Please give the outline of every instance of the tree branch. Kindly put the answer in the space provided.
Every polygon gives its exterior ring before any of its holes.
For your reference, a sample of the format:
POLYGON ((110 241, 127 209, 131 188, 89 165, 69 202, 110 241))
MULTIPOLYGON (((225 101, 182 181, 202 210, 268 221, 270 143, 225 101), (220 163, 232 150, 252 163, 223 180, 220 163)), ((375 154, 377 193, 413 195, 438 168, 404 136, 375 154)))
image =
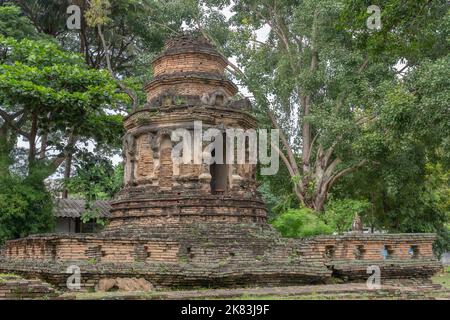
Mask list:
MULTIPOLYGON (((338 110, 343 104, 345 100, 348 95, 347 92, 344 92, 340 94, 336 102, 336 110, 338 110)), ((359 67, 356 72, 357 74, 361 74, 367 67, 369 63, 369 58, 367 55, 364 61, 359 67)))
POLYGON ((123 84, 123 82, 118 79, 117 78, 112 68, 111 63, 111 58, 109 52, 109 47, 106 43, 106 41, 104 35, 102 31, 101 25, 97 25, 97 31, 101 41, 105 55, 105 58, 107 63, 107 67, 110 74, 117 84, 130 98, 132 102, 132 111, 138 110, 137 109, 138 105, 138 101, 137 94, 132 90, 123 84))
POLYGON ((339 172, 334 175, 327 181, 328 189, 332 187, 336 182, 337 180, 347 174, 356 170, 365 164, 367 161, 365 158, 358 163, 339 172))
POLYGON ((309 164, 311 156, 313 147, 319 135, 319 133, 316 133, 311 142, 308 154, 307 153, 306 158, 309 164))
POLYGON ((294 171, 294 175, 298 175, 299 171, 295 157, 291 148, 284 133, 282 129, 279 125, 274 115, 271 110, 267 106, 267 112, 272 123, 274 127, 278 130, 279 130, 281 140, 288 154, 289 161, 294 171))
POLYGON ((69 149, 75 145, 78 139, 78 137, 72 132, 69 137, 68 140, 68 142, 65 148, 66 149, 62 151, 52 160, 51 165, 52 166, 55 168, 57 168, 63 163, 66 158, 68 153, 68 149, 69 149))
POLYGON ((22 130, 20 127, 25 121, 26 119, 26 114, 23 110, 15 113, 16 114, 10 115, 6 112, 4 110, 0 109, 0 115, 4 120, 6 124, 19 134, 23 136, 28 139, 30 139, 30 134, 22 130), (14 122, 14 119, 22 113, 24 113, 20 119, 16 122, 14 122))

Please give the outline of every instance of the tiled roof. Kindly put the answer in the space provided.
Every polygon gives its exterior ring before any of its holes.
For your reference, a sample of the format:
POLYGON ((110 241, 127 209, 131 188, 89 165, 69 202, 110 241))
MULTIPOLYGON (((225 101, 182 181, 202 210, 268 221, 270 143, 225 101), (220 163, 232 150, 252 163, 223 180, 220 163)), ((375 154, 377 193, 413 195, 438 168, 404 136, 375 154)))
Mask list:
MULTIPOLYGON (((55 203, 54 211, 55 217, 77 218, 81 217, 82 214, 85 210, 85 201, 76 199, 57 199, 55 203)), ((108 217, 110 212, 111 207, 108 201, 103 201, 99 200, 94 202, 94 208, 99 208, 99 217, 108 217)))

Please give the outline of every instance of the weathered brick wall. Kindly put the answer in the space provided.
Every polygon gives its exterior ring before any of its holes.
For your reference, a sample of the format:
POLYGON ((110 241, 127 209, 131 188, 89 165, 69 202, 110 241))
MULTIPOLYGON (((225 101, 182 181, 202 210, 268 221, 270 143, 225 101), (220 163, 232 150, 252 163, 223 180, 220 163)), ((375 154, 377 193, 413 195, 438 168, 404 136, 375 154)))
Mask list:
POLYGON ((170 146, 161 146, 160 156, 160 160, 161 166, 160 164, 159 179, 159 187, 163 190, 169 190, 172 188, 173 180, 173 174, 172 151, 171 144, 170 146))
MULTIPOLYGON (((317 259, 333 261, 378 260, 404 260, 433 259, 432 243, 436 237, 429 234, 358 235, 318 237, 306 240, 293 240, 284 239, 289 245, 267 247, 275 239, 253 238, 247 234, 240 235, 230 229, 234 225, 243 231, 252 229, 246 229, 245 225, 230 223, 231 227, 222 226, 222 230, 212 230, 209 241, 213 241, 211 247, 202 254, 195 254, 198 258, 203 257, 207 259, 223 259, 222 251, 227 252, 226 256, 232 251, 228 242, 221 240, 228 235, 225 231, 230 232, 229 236, 239 250, 251 250, 253 257, 260 254, 254 252, 259 249, 261 254, 269 254, 271 258, 279 256, 287 257, 294 256, 300 257, 304 260, 317 259), (389 256, 385 257, 382 252, 388 247, 389 256), (215 254, 207 254, 208 250, 213 250, 215 254)), ((106 237, 90 235, 77 235, 69 238, 62 235, 56 236, 40 236, 8 241, 4 247, 4 254, 7 258, 22 259, 63 260, 80 260, 97 259, 101 261, 132 262, 141 257, 144 251, 149 261, 176 262, 183 251, 180 247, 178 236, 172 235, 175 240, 163 240, 128 239, 123 237, 106 237)), ((194 245, 189 250, 205 250, 202 243, 205 239, 187 225, 179 224, 174 219, 171 232, 178 232, 180 236, 184 234, 194 245)), ((167 228, 170 222, 162 217, 157 225, 167 228)), ((269 237, 276 237, 277 233, 271 233, 269 237)), ((197 221, 193 219, 190 223, 197 221)))
POLYGON ((202 53, 187 53, 185 52, 172 55, 163 56, 153 62, 153 71, 155 77, 163 74, 167 74, 185 72, 202 72, 223 74, 226 66, 223 60, 217 57, 202 53))
POLYGON ((182 163, 180 164, 179 165, 179 176, 180 178, 189 177, 193 177, 197 179, 198 179, 201 173, 202 166, 201 165, 193 164, 186 164, 182 163))
POLYGON ((22 239, 10 241, 6 244, 5 257, 10 259, 25 260, 30 260, 73 261, 94 260, 97 262, 127 262, 131 263, 137 261, 152 261, 177 262, 178 244, 174 241, 147 241, 120 239, 105 239, 100 237, 88 236, 85 237, 81 236, 71 238, 62 236, 52 237, 43 237, 43 239, 22 239))
POLYGON ((120 227, 125 224, 143 227, 168 224, 185 223, 191 223, 197 221, 207 222, 208 221, 220 221, 230 223, 264 223, 266 220, 266 209, 264 205, 261 201, 250 199, 239 199, 223 197, 224 198, 217 198, 210 195, 201 197, 199 193, 195 192, 190 199, 188 195, 180 195, 174 194, 170 197, 157 198, 137 200, 123 200, 112 204, 113 208, 111 213, 110 222, 107 229, 110 230, 120 227))
POLYGON ((154 78, 145 88, 149 102, 163 93, 170 93, 176 95, 192 95, 201 96, 206 93, 210 93, 220 88, 226 92, 229 97, 233 96, 237 91, 237 87, 224 77, 224 71, 227 65, 226 59, 215 50, 208 42, 203 39, 190 39, 186 38, 176 42, 168 42, 165 47, 165 51, 152 62, 153 66, 154 78))
POLYGON ((143 228, 151 226, 160 226, 174 224, 184 223, 188 224, 194 222, 207 222, 236 223, 263 223, 266 221, 266 217, 253 217, 237 215, 224 217, 225 216, 205 215, 194 215, 196 214, 190 216, 154 217, 146 217, 142 218, 134 219, 127 217, 123 219, 116 219, 111 222, 108 229, 113 231, 117 229, 122 227, 124 223, 126 223, 133 227, 137 228, 139 227, 143 228))
MULTIPOLYGON (((249 129, 257 127, 257 123, 254 117, 249 114, 247 110, 234 109, 226 107, 203 105, 198 98, 196 101, 191 102, 181 96, 182 102, 178 105, 175 104, 176 101, 172 102, 170 106, 163 109, 157 110, 150 108, 139 110, 125 118, 125 127, 130 133, 140 131, 140 127, 148 125, 157 131, 160 126, 162 128, 167 127, 175 129, 178 128, 193 129, 193 125, 194 121, 202 121, 204 126, 209 125, 216 125, 222 122, 226 123, 228 127, 237 128, 249 129)), ((176 95, 171 98, 176 100, 176 95)))
POLYGON ((155 176, 155 168, 152 149, 150 141, 150 137, 147 135, 140 135, 136 140, 137 148, 137 161, 136 176, 136 180, 138 183, 143 182, 152 178, 155 176))
POLYGON ((5 244, 3 254, 7 257, 13 257, 16 259, 32 259, 34 258, 39 259, 52 260, 56 253, 55 247, 54 243, 45 239, 34 239, 24 238, 26 239, 15 240, 9 241, 5 244))

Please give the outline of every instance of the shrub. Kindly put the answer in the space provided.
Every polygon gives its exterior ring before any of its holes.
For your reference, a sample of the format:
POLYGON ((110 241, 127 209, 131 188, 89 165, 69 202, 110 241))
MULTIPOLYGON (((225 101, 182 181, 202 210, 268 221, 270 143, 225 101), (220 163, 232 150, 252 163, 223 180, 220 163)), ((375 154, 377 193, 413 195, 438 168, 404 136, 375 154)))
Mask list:
POLYGON ((272 225, 285 237, 298 238, 326 234, 331 234, 333 230, 322 221, 312 210, 305 208, 298 209, 291 209, 279 215, 277 218, 272 221, 272 225))

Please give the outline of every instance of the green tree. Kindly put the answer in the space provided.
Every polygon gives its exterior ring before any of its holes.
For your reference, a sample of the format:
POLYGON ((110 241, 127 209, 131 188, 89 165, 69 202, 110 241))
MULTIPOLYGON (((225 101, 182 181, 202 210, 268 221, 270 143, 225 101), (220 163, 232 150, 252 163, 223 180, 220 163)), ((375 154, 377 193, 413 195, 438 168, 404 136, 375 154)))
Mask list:
POLYGON ((97 200, 107 200, 112 198, 121 188, 123 184, 123 165, 121 164, 114 166, 109 158, 88 153, 85 153, 78 157, 75 166, 75 174, 66 183, 70 191, 76 195, 78 195, 90 202, 97 200))
POLYGON ((235 13, 231 20, 234 29, 228 37, 227 49, 234 53, 245 74, 234 69, 236 75, 251 91, 260 110, 267 115, 273 127, 281 129, 281 157, 290 174, 294 192, 301 204, 317 211, 322 211, 331 190, 339 180, 373 161, 365 145, 369 144, 376 148, 378 140, 372 141, 377 121, 381 119, 386 95, 399 83, 399 76, 413 69, 426 59, 436 59, 448 53, 445 37, 448 27, 445 1, 381 1, 383 26, 379 31, 367 29, 366 25, 368 1, 311 1, 266 1, 235 1, 231 11, 235 13), (265 25, 270 27, 268 38, 263 43, 255 38, 256 31, 265 25), (401 71, 396 67, 400 61, 406 61, 406 67, 401 71), (427 36, 418 36, 418 29, 427 36))
POLYGON ((9 2, 19 6, 40 33, 48 35, 57 39, 64 49, 81 53, 87 65, 97 69, 106 69, 106 52, 110 53, 112 69, 122 77, 137 77, 141 84, 150 78, 151 72, 149 65, 151 60, 161 49, 164 43, 164 39, 170 34, 178 31, 184 21, 190 21, 198 11, 198 2, 191 0, 179 0, 163 1, 145 0, 141 1, 131 0, 78 0, 74 1, 64 0, 10 0, 9 2), (90 25, 87 18, 92 14, 100 14, 103 10, 97 10, 96 5, 106 10, 107 19, 101 23, 109 50, 105 50, 104 46, 99 40, 96 24, 90 25), (66 21, 69 16, 66 12, 68 5, 79 5, 82 15, 80 30, 69 30, 66 25, 66 21), (94 12, 90 11, 94 7, 94 12))
POLYGON ((43 179, 54 173, 67 156, 68 152, 76 147, 78 141, 95 139, 99 142, 111 143, 113 139, 118 140, 122 131, 120 116, 107 114, 107 110, 115 110, 124 97, 116 93, 117 87, 107 73, 87 68, 78 55, 60 50, 56 44, 46 41, 24 40, 18 41, 14 39, 0 37, 0 112, 1 126, 10 134, 2 139, 12 146, 19 135, 28 141, 27 170, 29 174, 35 168, 41 171, 43 179))
POLYGON ((432 61, 428 59, 417 66, 388 90, 382 102, 378 118, 370 137, 359 145, 360 150, 373 160, 369 165, 347 177, 337 184, 333 192, 333 198, 365 198, 372 203, 371 209, 363 222, 375 228, 396 232, 435 232, 439 234, 438 251, 449 250, 449 232, 445 226, 449 221, 449 207, 446 199, 450 190, 448 182, 449 168, 449 154, 448 144, 450 133, 448 122, 448 110, 444 107, 450 98, 449 82, 447 72, 449 59, 447 55, 432 61))
POLYGON ((53 200, 49 192, 46 191, 42 181, 33 177, 29 177, 25 178, 14 175, 0 175, 0 244, 9 239, 23 237, 35 233, 47 232, 52 230, 55 222, 52 210, 53 208, 53 200))
MULTIPOLYGON (((44 179, 54 173, 69 155, 83 148, 83 144, 94 141, 97 150, 112 151, 119 148, 122 131, 122 116, 112 114, 117 107, 125 102, 125 97, 117 92, 117 88, 108 73, 88 68, 77 54, 61 50, 57 44, 46 37, 29 40, 25 35, 21 41, 10 37, 0 36, 0 212, 0 241, 12 238, 25 236, 31 233, 51 231, 54 223, 52 211, 52 198, 44 184, 44 179), (28 149, 17 145, 20 140, 28 143, 28 149)), ((22 21, 16 10, 8 7, 0 7, 0 10, 13 12, 8 16, 22 21)), ((25 33, 12 33, 6 30, 3 34, 21 37, 25 33)))
POLYGON ((39 37, 38 33, 34 27, 29 20, 29 19, 21 15, 21 11, 18 7, 6 4, 5 6, 0 6, 0 34, 5 37, 12 37, 16 39, 21 39, 26 38, 31 39, 35 39, 39 37))

